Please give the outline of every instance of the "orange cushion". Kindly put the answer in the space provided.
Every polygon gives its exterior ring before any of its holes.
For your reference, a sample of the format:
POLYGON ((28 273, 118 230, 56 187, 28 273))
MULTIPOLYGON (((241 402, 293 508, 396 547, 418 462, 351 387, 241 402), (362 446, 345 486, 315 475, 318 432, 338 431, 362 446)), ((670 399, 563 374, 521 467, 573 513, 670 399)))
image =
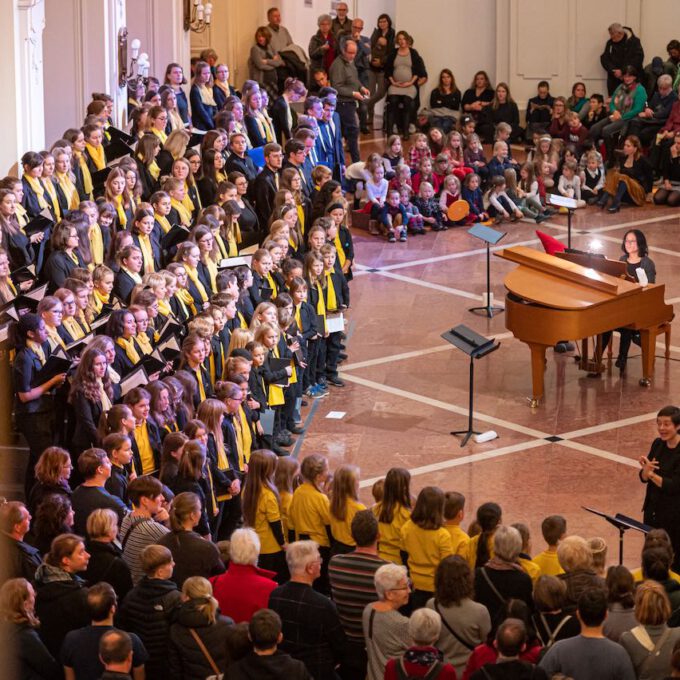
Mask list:
POLYGON ((547 254, 553 255, 559 252, 563 252, 566 248, 565 244, 551 236, 536 229, 536 234, 539 238, 547 254))

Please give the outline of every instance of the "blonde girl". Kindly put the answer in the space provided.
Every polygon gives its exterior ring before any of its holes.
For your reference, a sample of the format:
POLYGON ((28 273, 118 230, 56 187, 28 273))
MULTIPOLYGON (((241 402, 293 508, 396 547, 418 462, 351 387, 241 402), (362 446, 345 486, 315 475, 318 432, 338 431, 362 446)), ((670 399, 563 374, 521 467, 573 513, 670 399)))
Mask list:
POLYGON ((232 331, 228 348, 227 356, 231 356, 235 349, 242 349, 246 347, 246 345, 254 340, 254 336, 252 330, 241 328, 237 328, 232 331))
POLYGON ((450 174, 445 177, 441 191, 439 202, 439 206, 444 218, 445 223, 449 222, 446 216, 449 206, 460 199, 461 193, 461 183, 458 177, 454 174, 450 174))
POLYGON ((299 230, 302 236, 304 236, 306 227, 311 213, 311 203, 305 195, 303 191, 303 185, 301 176, 297 169, 289 167, 283 170, 281 174, 281 186, 291 192, 294 200, 297 211, 299 224, 299 230))
POLYGON ((332 554, 342 554, 350 552, 357 547, 351 533, 351 527, 352 521, 357 512, 366 509, 364 505, 358 501, 359 482, 360 472, 356 466, 350 465, 343 465, 336 469, 333 478, 331 488, 330 517, 330 526, 334 541, 332 550, 332 554))
POLYGON ((85 214, 88 219, 88 237, 91 260, 88 267, 92 271, 98 265, 103 264, 107 245, 110 242, 111 236, 110 232, 104 233, 98 223, 99 217, 99 211, 96 203, 88 200, 80 203, 79 210, 85 214))

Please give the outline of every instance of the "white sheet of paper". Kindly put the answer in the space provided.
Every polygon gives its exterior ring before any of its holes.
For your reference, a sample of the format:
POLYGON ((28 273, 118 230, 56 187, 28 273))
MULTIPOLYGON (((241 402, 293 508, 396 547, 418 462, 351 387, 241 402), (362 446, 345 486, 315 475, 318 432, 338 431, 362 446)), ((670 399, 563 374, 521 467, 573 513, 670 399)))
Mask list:
POLYGON ((327 329, 329 333, 338 332, 344 331, 344 316, 340 311, 339 313, 327 314, 327 329))
POLYGON ((326 416, 327 419, 343 419, 346 414, 346 412, 336 411, 330 411, 326 416))

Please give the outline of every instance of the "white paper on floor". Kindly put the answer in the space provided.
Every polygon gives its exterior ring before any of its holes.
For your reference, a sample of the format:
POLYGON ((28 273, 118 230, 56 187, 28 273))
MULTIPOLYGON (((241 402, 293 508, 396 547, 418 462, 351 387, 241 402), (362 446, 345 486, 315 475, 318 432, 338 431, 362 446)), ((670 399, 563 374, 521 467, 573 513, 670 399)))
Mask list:
POLYGON ((346 412, 336 411, 330 411, 326 416, 327 419, 343 419, 346 414, 346 412))

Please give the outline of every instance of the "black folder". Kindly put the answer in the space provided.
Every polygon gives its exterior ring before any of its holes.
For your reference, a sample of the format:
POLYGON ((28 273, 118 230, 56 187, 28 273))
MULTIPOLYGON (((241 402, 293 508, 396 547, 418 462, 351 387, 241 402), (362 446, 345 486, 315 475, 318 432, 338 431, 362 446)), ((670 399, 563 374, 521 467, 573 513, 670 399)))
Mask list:
POLYGON ((63 373, 67 373, 73 365, 73 361, 63 349, 59 348, 47 359, 45 364, 35 376, 31 387, 36 387, 45 383, 55 376, 63 373))

